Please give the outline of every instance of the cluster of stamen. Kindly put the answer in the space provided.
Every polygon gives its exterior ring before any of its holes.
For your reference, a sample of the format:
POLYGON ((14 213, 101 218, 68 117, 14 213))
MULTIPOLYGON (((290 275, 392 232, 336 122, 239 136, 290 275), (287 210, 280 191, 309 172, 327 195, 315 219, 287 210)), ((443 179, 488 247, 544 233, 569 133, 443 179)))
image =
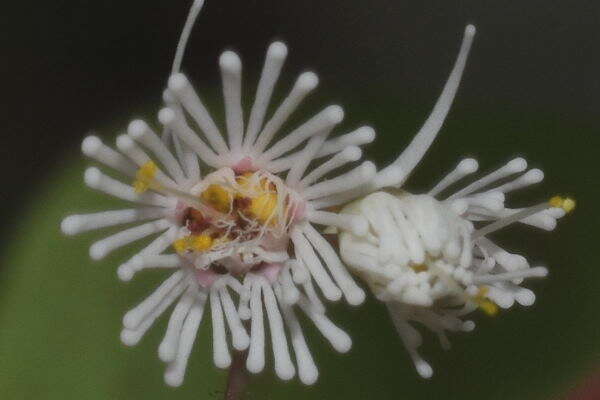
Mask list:
POLYGON ((139 168, 133 187, 137 193, 143 193, 148 190, 152 190, 176 197, 178 201, 178 210, 176 218, 180 227, 178 237, 173 243, 174 248, 184 261, 200 270, 213 272, 242 274, 252 269, 260 268, 264 264, 266 259, 271 260, 287 250, 288 242, 287 234, 292 224, 302 213, 302 200, 277 177, 261 170, 255 171, 237 172, 229 168, 223 168, 208 175, 188 193, 177 193, 159 183, 157 177, 161 170, 151 161, 139 168))

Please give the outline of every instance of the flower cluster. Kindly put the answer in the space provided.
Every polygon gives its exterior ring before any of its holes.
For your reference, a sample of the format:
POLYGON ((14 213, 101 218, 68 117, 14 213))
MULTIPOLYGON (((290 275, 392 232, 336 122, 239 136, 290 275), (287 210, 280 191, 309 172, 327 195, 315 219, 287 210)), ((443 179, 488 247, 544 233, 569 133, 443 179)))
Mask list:
POLYGON ((574 201, 556 196, 546 202, 523 209, 510 209, 505 204, 505 194, 541 182, 544 173, 538 169, 527 170, 527 162, 519 157, 446 197, 442 195, 452 186, 478 170, 478 162, 473 159, 464 159, 426 194, 411 194, 401 188, 438 134, 456 92, 475 31, 473 26, 468 26, 455 66, 431 115, 409 146, 394 163, 380 171, 373 182, 355 190, 366 194, 344 206, 341 212, 365 217, 369 224, 368 234, 362 236, 346 231, 340 231, 340 252, 347 265, 366 282, 375 296, 386 303, 394 324, 420 375, 428 379, 434 373, 431 367, 417 352, 423 338, 410 322, 418 322, 437 334, 443 347, 450 348, 446 331, 472 331, 475 322, 461 318, 479 308, 489 315, 495 315, 499 308, 509 308, 516 302, 524 306, 532 305, 535 300, 534 292, 521 286, 525 278, 545 277, 549 271, 543 267, 531 267, 526 257, 508 252, 488 238, 490 234, 511 224, 519 222, 546 230, 554 230, 557 220, 575 207, 574 201))
POLYGON ((330 139, 330 134, 345 116, 338 105, 329 106, 278 140, 273 140, 288 118, 319 82, 312 71, 301 74, 286 98, 269 119, 265 121, 270 99, 287 54, 287 47, 279 41, 269 45, 255 100, 246 127, 241 106, 241 61, 235 52, 225 51, 219 61, 223 81, 227 134, 222 135, 197 93, 182 73, 172 75, 164 96, 167 107, 160 111, 159 119, 163 126, 163 140, 145 121, 135 120, 129 125, 127 134, 117 137, 117 152, 94 136, 84 139, 82 149, 84 154, 132 180, 132 184, 123 183, 92 167, 85 172, 85 183, 92 188, 140 206, 134 208, 67 217, 62 224, 62 231, 71 234, 117 225, 148 221, 121 231, 93 244, 89 256, 98 261, 116 249, 149 236, 159 234, 151 243, 118 268, 119 278, 128 281, 139 271, 149 268, 176 269, 145 301, 124 315, 122 339, 126 345, 136 344, 159 316, 176 301, 159 353, 162 360, 169 363, 165 378, 169 384, 179 385, 205 308, 210 307, 213 331, 214 363, 226 369, 231 363, 228 340, 236 351, 248 350, 247 368, 253 372, 262 371, 265 361, 265 334, 263 314, 266 310, 277 375, 288 380, 296 373, 288 350, 285 329, 289 332, 300 379, 308 385, 317 379, 317 370, 306 344, 294 309, 301 309, 339 352, 348 351, 351 339, 327 318, 315 284, 326 299, 336 301, 343 296, 351 304, 360 304, 365 296, 342 264, 336 251, 314 225, 334 226, 362 236, 368 225, 363 217, 324 211, 322 204, 338 194, 364 184, 375 176, 376 170, 372 162, 365 162, 345 173, 336 175, 335 171, 362 158, 360 146, 374 140, 374 131, 368 126, 330 139), (319 165, 307 173, 311 161, 319 165))
POLYGON ((314 72, 302 72, 281 104, 269 114, 271 99, 287 55, 287 46, 277 41, 269 46, 253 104, 246 119, 242 104, 242 62, 236 53, 226 50, 220 57, 225 116, 223 134, 186 76, 178 71, 187 37, 204 1, 195 2, 183 35, 164 97, 165 107, 158 114, 161 134, 140 119, 130 123, 126 133, 117 138, 115 151, 95 136, 85 138, 81 151, 127 181, 118 180, 93 167, 85 171, 85 183, 93 189, 134 204, 132 208, 66 217, 61 228, 68 235, 125 224, 126 228, 91 245, 90 257, 99 261, 118 248, 153 236, 145 247, 118 267, 118 276, 126 282, 147 268, 170 269, 170 276, 143 301, 124 315, 121 339, 127 345, 136 345, 160 316, 175 303, 158 353, 161 360, 168 364, 164 381, 176 387, 183 382, 187 363, 206 308, 210 311, 215 366, 228 369, 232 361, 231 351, 247 351, 246 368, 256 374, 265 368, 266 315, 276 375, 289 380, 297 373, 303 383, 314 384, 319 373, 303 334, 297 314, 301 310, 338 352, 349 351, 352 339, 328 319, 322 297, 332 302, 343 298, 351 305, 361 304, 366 297, 349 272, 362 278, 376 297, 387 304, 394 322, 421 376, 430 377, 433 370, 416 352, 422 339, 410 322, 419 322, 436 332, 445 346, 449 344, 444 332, 473 329, 474 323, 461 318, 478 308, 492 315, 516 302, 526 306, 534 302, 534 293, 520 285, 524 278, 546 276, 546 268, 532 268, 524 257, 507 252, 488 238, 489 234, 516 221, 550 230, 575 203, 558 197, 527 209, 509 209, 504 204, 505 194, 540 181, 544 175, 535 168, 512 180, 497 184, 510 176, 525 171, 527 163, 519 158, 448 196, 440 196, 447 188, 478 169, 475 159, 463 160, 427 194, 415 195, 400 189, 438 134, 457 91, 475 31, 468 25, 456 63, 433 111, 409 147, 388 167, 378 171, 371 161, 362 161, 361 146, 374 141, 375 131, 367 125, 345 134, 332 135, 345 116, 341 107, 332 104, 298 126, 290 127, 289 118, 319 83, 314 72), (334 232, 339 242, 339 249, 323 232, 334 232))

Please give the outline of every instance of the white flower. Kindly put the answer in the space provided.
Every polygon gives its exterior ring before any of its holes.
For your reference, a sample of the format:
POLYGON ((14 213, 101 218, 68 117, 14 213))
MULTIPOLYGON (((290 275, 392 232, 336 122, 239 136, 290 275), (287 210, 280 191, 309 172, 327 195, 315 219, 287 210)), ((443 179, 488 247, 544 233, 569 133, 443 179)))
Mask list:
POLYGON ((302 73, 282 103, 268 119, 267 109, 287 54, 287 47, 281 41, 270 44, 252 108, 246 120, 241 106, 242 65, 237 53, 225 51, 219 61, 223 86, 226 135, 222 134, 188 79, 178 71, 189 32, 203 2, 197 0, 186 24, 164 99, 167 106, 158 114, 163 127, 162 139, 144 120, 132 121, 126 134, 117 138, 117 152, 92 135, 83 141, 82 153, 133 181, 133 185, 119 181, 92 167, 85 171, 85 182, 89 187, 134 204, 133 208, 67 217, 62 223, 62 231, 69 235, 112 226, 139 223, 95 243, 90 247, 90 256, 97 261, 119 248, 153 235, 159 236, 118 268, 119 277, 126 281, 147 267, 175 270, 149 297, 124 316, 121 338, 127 346, 138 343, 157 318, 175 303, 158 355, 168 365, 164 380, 174 387, 182 383, 188 359, 205 310, 209 306, 213 330, 214 363, 222 369, 231 364, 229 341, 236 351, 248 350, 247 369, 255 373, 261 371, 265 363, 265 332, 263 316, 266 310, 276 374, 283 379, 291 379, 296 371, 286 337, 288 330, 300 380, 308 385, 315 382, 318 372, 301 330, 294 308, 302 310, 337 351, 344 352, 350 349, 352 339, 326 317, 324 305, 317 296, 313 281, 328 300, 339 300, 342 294, 351 305, 364 301, 364 292, 357 286, 332 247, 313 224, 337 227, 360 235, 365 233, 368 224, 363 217, 338 214, 322 210, 329 199, 368 182, 376 173, 374 164, 366 162, 337 177, 334 171, 361 158, 360 146, 374 140, 374 131, 367 126, 334 138, 328 136, 342 120, 344 113, 339 106, 330 106, 277 140, 275 136, 304 99, 319 83, 313 72, 302 73), (314 162, 314 167, 309 174, 306 169, 314 162))
POLYGON ((550 231, 556 226, 556 220, 574 207, 574 201, 557 197, 535 206, 523 209, 508 209, 504 202, 506 193, 540 182, 543 178, 543 172, 535 168, 526 172, 527 162, 519 157, 448 196, 440 195, 452 185, 478 169, 478 163, 473 159, 465 159, 426 194, 412 194, 400 189, 408 176, 422 158, 441 127, 455 95, 475 31, 474 27, 468 26, 454 69, 431 115, 413 141, 394 163, 380 172, 372 183, 339 197, 345 200, 361 192, 365 195, 345 206, 341 212, 365 217, 370 224, 366 236, 342 230, 340 234, 340 252, 347 265, 367 283, 376 297, 387 304, 392 320, 420 375, 429 378, 433 372, 429 364, 421 358, 417 350, 422 341, 420 333, 412 326, 412 322, 418 322, 437 334, 444 348, 450 347, 445 331, 471 331, 475 324, 461 318, 478 308, 493 316, 501 308, 509 308, 516 302, 525 306, 532 305, 536 297, 531 290, 520 286, 524 279, 548 275, 545 267, 531 267, 525 257, 507 252, 486 236, 512 223, 519 222, 550 231))

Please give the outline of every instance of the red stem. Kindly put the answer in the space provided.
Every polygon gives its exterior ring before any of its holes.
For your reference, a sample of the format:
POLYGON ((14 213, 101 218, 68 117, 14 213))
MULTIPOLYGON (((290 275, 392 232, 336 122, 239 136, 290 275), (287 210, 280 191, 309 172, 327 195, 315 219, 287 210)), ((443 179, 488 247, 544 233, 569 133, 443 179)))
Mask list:
POLYGON ((224 400, 239 400, 243 399, 244 393, 249 380, 249 376, 245 366, 246 360, 248 353, 247 351, 240 352, 234 351, 233 358, 229 371, 224 400))

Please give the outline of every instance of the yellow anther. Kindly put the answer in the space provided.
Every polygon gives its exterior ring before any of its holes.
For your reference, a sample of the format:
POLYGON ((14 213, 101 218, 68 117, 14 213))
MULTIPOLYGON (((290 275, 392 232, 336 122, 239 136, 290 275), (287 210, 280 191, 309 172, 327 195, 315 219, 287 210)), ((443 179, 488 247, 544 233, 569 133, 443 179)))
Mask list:
POLYGON ((210 236, 206 235, 190 235, 181 238, 173 242, 173 246, 178 253, 183 253, 189 250, 197 251, 201 252, 210 249, 213 245, 213 240, 210 236))
POLYGON ((276 194, 267 192, 262 194, 261 194, 256 197, 252 198, 249 206, 248 210, 252 217, 264 224, 270 219, 272 224, 276 222, 276 218, 271 218, 276 211, 278 198, 276 194))
POLYGON ((499 310, 498 306, 494 302, 490 300, 487 296, 489 292, 489 288, 486 286, 482 286, 484 287, 480 287, 478 292, 473 298, 473 300, 483 312, 490 316, 494 316, 498 314, 499 310))
POLYGON ((179 253, 183 253, 189 249, 190 247, 190 236, 185 236, 187 237, 180 238, 173 242, 173 246, 175 250, 179 253))
POLYGON ((191 246, 193 250, 202 252, 207 250, 211 248, 213 244, 213 240, 210 236, 206 235, 200 235, 196 236, 193 236, 191 242, 191 246))
POLYGON ((568 213, 574 210, 576 206, 576 201, 570 198, 564 198, 560 196, 553 196, 549 201, 550 206, 553 207, 557 208, 561 208, 567 213, 568 213))
POLYGON ((209 204, 214 208, 219 211, 225 213, 229 212, 231 207, 232 197, 231 193, 222 186, 216 184, 212 184, 201 194, 201 198, 209 204))
POLYGON ((136 179, 133 184, 134 191, 139 194, 143 193, 149 189, 154 184, 154 180, 158 169, 156 165, 153 161, 149 161, 141 166, 138 170, 136 174, 136 179))
POLYGON ((563 205, 562 207, 564 211, 568 213, 573 211, 575 209, 576 205, 576 204, 575 200, 570 198, 566 198, 563 203, 563 205))
POLYGON ((499 310, 498 306, 493 302, 487 299, 481 301, 478 305, 479 307, 483 312, 489 316, 495 316, 498 314, 499 310))
POLYGON ((411 265, 411 268, 416 272, 423 272, 428 270, 428 266, 425 264, 420 264, 416 265, 411 265))

